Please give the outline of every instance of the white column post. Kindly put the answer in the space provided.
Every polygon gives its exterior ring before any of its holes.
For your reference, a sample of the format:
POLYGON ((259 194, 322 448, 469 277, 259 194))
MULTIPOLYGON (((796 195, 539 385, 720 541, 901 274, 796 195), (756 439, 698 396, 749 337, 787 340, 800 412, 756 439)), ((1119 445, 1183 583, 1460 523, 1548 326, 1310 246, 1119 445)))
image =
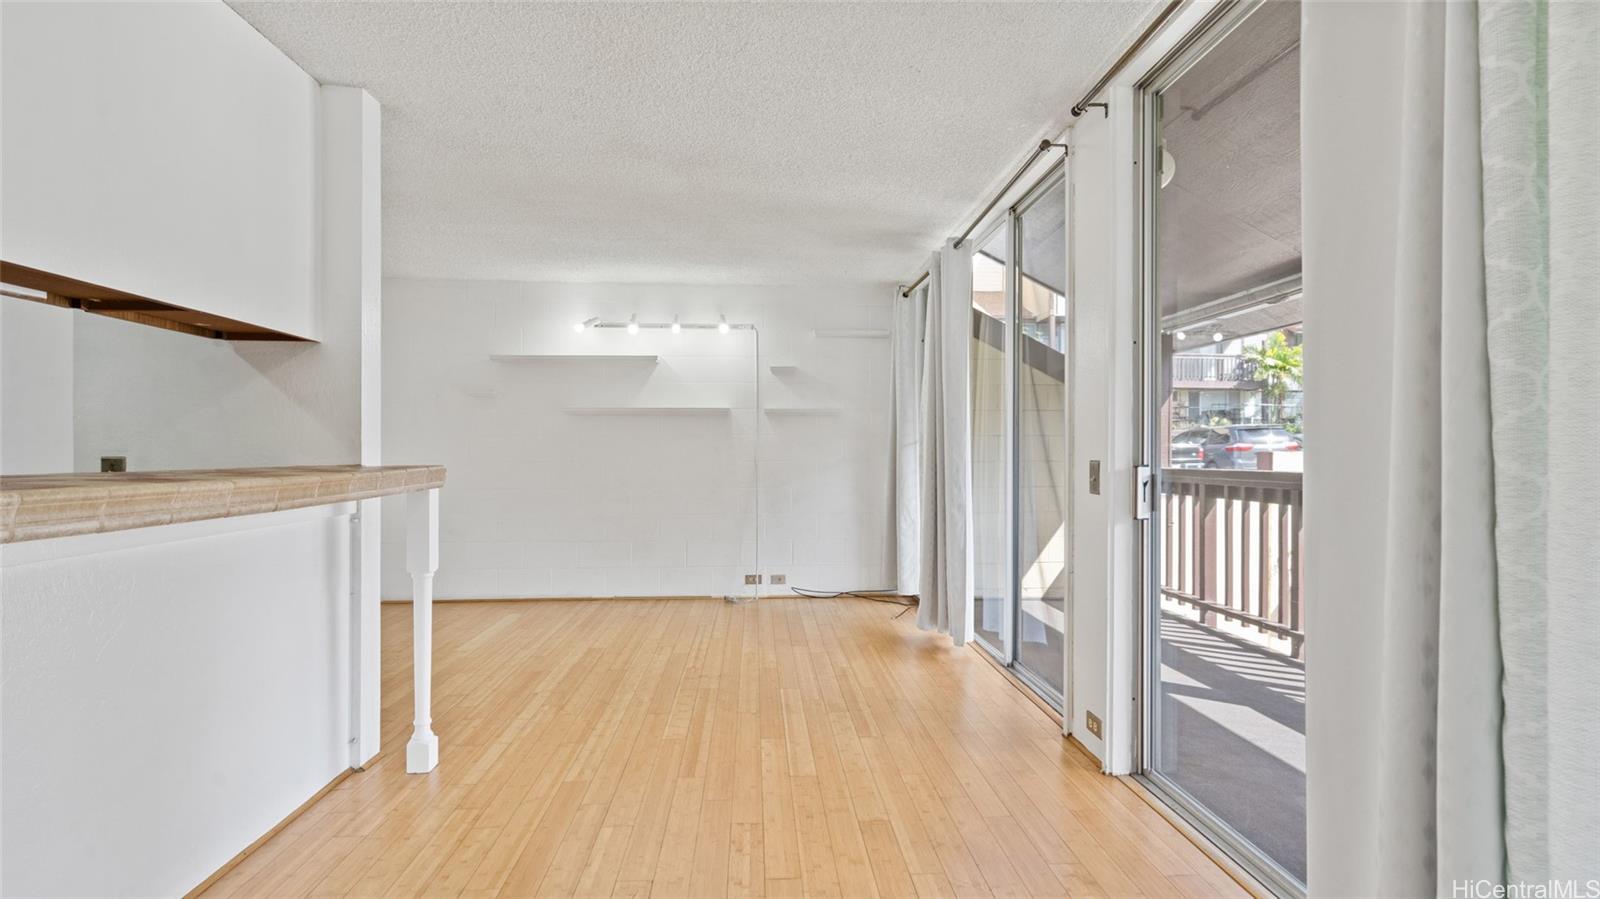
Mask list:
MULTIPOLYGON (((322 311, 322 353, 341 364, 333 407, 357 412, 341 436, 359 455, 338 460, 369 466, 381 465, 381 110, 373 97, 357 87, 324 85, 319 89, 321 262, 319 307, 322 311)), ((380 751, 381 674, 380 587, 383 499, 361 499, 353 537, 351 633, 352 675, 351 768, 363 769, 380 751)))
POLYGON ((438 556, 438 488, 407 494, 407 566, 413 581, 413 629, 415 714, 413 734, 406 748, 406 773, 425 773, 434 769, 438 761, 438 739, 431 729, 432 583, 438 556))

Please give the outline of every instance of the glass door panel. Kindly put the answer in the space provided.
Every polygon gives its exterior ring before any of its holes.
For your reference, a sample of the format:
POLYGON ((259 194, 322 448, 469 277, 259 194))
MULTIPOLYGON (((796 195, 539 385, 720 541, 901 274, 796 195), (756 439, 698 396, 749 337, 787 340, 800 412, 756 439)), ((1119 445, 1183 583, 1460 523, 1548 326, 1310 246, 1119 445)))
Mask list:
POLYGON ((1011 567, 1009 432, 1011 380, 1007 365, 1007 348, 1012 319, 1007 287, 1010 229, 1005 223, 979 242, 972 258, 971 428, 973 581, 973 629, 979 641, 1005 662, 1010 661, 1011 567))
POLYGON ((1037 193, 1016 216, 1018 350, 1013 355, 1016 387, 1015 428, 1016 461, 1017 597, 1015 640, 1016 665, 1035 680, 1049 699, 1059 706, 1064 688, 1066 568, 1066 438, 1065 415, 1066 327, 1065 182, 1057 179, 1037 193))
POLYGON ((1154 82, 1149 99, 1147 156, 1151 159, 1151 293, 1147 305, 1153 376, 1147 429, 1158 496, 1149 523, 1151 579, 1146 618, 1149 644, 1147 776, 1160 791, 1201 821, 1214 838, 1283 894, 1302 892, 1305 875, 1305 628, 1301 605, 1302 453, 1300 368, 1304 296, 1300 292, 1299 4, 1288 2, 1245 7, 1154 82))

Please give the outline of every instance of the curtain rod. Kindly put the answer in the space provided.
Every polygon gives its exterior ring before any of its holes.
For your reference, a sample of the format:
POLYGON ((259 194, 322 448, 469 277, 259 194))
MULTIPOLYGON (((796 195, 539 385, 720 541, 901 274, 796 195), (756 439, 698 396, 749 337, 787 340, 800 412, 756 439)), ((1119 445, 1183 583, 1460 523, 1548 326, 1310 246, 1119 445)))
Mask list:
MULTIPOLYGON (((1078 102, 1071 109, 1071 115, 1076 118, 1095 105, 1091 101, 1131 60, 1148 42, 1182 4, 1185 0, 1171 0, 1157 16, 1078 102)), ((1068 148, 1066 144, 1054 143, 1047 139, 1042 141, 1028 159, 986 206, 955 242, 958 249, 1041 155, 1054 147, 1068 148)), ((924 273, 902 291, 901 296, 909 296, 910 292, 929 276, 924 273)))
POLYGON ((982 211, 956 240, 954 246, 958 249, 976 228, 981 224, 992 210, 1007 194, 1030 168, 1039 157, 1050 149, 1058 147, 1066 149, 1068 145, 1044 139, 1025 162, 987 204, 982 211))
MULTIPOLYGON (((1041 141, 1028 158, 989 202, 980 213, 955 241, 954 246, 959 249, 973 231, 980 225, 994 208, 1029 170, 1041 155, 1053 148, 1067 149, 1067 144, 1052 142, 1049 138, 1041 141)), ((920 277, 902 292, 902 296, 908 296, 911 289, 920 284, 929 275, 925 271, 920 277)))
POLYGON ((1081 116, 1092 104, 1091 102, 1148 42, 1151 37, 1157 32, 1182 4, 1183 0, 1171 0, 1161 12, 1071 109, 1072 117, 1081 116))
POLYGON ((923 283, 930 276, 930 271, 924 270, 917 278, 903 289, 900 294, 903 297, 909 297, 910 293, 923 283))

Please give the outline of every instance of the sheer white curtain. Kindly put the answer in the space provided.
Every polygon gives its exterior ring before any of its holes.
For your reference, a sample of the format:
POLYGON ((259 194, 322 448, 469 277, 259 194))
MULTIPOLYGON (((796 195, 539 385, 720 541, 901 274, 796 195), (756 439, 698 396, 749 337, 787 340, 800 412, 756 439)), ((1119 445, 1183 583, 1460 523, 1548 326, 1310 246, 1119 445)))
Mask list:
POLYGON ((892 361, 894 421, 894 504, 896 592, 903 595, 917 594, 919 587, 921 551, 921 499, 922 376, 929 284, 925 282, 906 296, 896 287, 894 297, 892 361))
POLYGON ((1600 704, 1593 695, 1600 668, 1600 383, 1594 346, 1600 331, 1600 4, 1499 1, 1491 3, 1410 2, 1383 12, 1340 4, 1307 4, 1304 94, 1308 329, 1369 339, 1308 360, 1308 429, 1327 438, 1318 445, 1333 480, 1307 466, 1307 503, 1348 524, 1359 518, 1382 533, 1382 553, 1355 552, 1364 535, 1309 529, 1307 614, 1318 640, 1308 670, 1308 820, 1311 894, 1454 895, 1460 881, 1529 882, 1600 877, 1600 704), (1368 101, 1352 120, 1347 95, 1366 75, 1343 74, 1359 55, 1365 67, 1390 67, 1401 105, 1368 101), (1375 417, 1389 434, 1364 467, 1379 474, 1358 492, 1349 487, 1363 466, 1328 456, 1372 444, 1361 425, 1375 417), (1387 368, 1387 389, 1354 401, 1331 396, 1363 376, 1339 374, 1339 363, 1387 368), (1382 564, 1374 596, 1338 590, 1359 580, 1338 571, 1382 564), (1393 19, 1405 22, 1403 43, 1370 30, 1393 19), (1337 135, 1323 108, 1347 110, 1337 135), (1375 243, 1349 231, 1362 226, 1385 236, 1375 243), (1383 283, 1381 298, 1358 295, 1383 283))
POLYGON ((917 594, 919 598, 918 628, 948 633, 958 645, 965 643, 970 625, 970 555, 968 521, 970 471, 968 442, 971 281, 970 254, 948 243, 930 261, 924 309, 923 362, 921 372, 919 461, 918 466, 920 509, 917 594))

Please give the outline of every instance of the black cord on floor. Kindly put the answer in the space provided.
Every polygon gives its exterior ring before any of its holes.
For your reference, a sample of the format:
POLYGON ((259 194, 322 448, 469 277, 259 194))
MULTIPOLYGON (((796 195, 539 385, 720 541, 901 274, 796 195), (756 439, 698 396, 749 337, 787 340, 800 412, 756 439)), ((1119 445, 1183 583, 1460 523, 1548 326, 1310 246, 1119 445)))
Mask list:
POLYGON ((906 597, 895 594, 892 589, 878 590, 869 590, 823 591, 800 587, 791 587, 792 592, 800 596, 810 598, 838 598, 847 596, 877 602, 904 607, 901 612, 893 617, 897 619, 919 605, 916 597, 906 597))

